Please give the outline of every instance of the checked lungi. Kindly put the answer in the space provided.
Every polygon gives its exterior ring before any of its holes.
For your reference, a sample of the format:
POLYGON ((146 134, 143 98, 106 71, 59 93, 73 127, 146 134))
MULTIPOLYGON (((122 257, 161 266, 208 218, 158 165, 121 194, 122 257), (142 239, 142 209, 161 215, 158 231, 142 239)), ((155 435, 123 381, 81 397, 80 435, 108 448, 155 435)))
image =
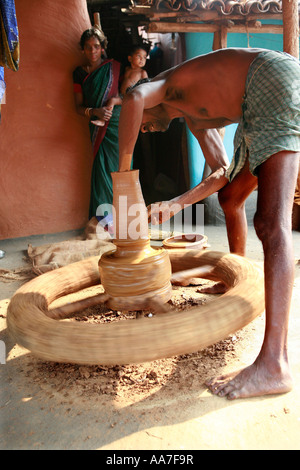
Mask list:
POLYGON ((231 181, 240 171, 244 167, 247 157, 249 158, 249 168, 252 174, 257 176, 258 167, 272 155, 284 150, 296 152, 300 151, 300 65, 298 60, 286 53, 274 51, 264 51, 259 53, 249 67, 245 88, 245 93, 242 106, 242 115, 234 139, 234 154, 231 164, 226 173, 226 177, 231 181))

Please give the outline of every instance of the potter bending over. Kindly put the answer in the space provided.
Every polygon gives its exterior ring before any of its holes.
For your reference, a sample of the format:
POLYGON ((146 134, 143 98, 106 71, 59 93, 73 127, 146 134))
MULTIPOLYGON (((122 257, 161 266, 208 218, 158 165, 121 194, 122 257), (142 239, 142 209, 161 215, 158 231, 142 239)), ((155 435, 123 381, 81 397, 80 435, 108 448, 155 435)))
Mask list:
POLYGON ((292 389, 292 380, 288 363, 287 344, 288 322, 294 274, 291 220, 293 201, 299 163, 300 147, 300 96, 299 89, 300 69, 298 61, 286 54, 256 49, 224 49, 200 56, 162 73, 147 83, 140 85, 124 97, 119 126, 120 172, 129 170, 135 144, 139 131, 145 132, 166 131, 172 118, 183 117, 191 131, 197 139, 211 171, 210 175, 196 187, 170 201, 161 203, 159 212, 153 213, 149 210, 149 215, 161 222, 170 217, 170 208, 175 202, 179 209, 202 200, 213 193, 219 191, 219 200, 225 214, 230 251, 240 255, 245 255, 247 228, 244 204, 249 194, 258 187, 257 209, 254 219, 255 230, 262 243, 264 254, 266 327, 264 340, 259 355, 252 365, 233 374, 212 379, 207 384, 212 393, 231 399, 287 392, 292 389), (235 153, 230 167, 222 141, 216 129, 232 123, 239 123, 235 139, 235 153))

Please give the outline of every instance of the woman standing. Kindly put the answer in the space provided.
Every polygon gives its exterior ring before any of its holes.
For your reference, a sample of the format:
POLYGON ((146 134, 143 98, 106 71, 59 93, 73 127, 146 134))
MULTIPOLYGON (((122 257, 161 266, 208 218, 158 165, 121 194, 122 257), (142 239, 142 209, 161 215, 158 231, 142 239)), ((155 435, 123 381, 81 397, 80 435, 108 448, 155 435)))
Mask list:
MULTIPOLYGON (((119 154, 118 139, 118 126, 120 111, 121 99, 119 95, 119 85, 120 63, 112 59, 102 59, 107 43, 105 35, 98 28, 94 27, 85 31, 81 36, 80 45, 86 60, 86 65, 77 67, 73 74, 75 101, 77 112, 89 119, 90 134, 93 148, 94 160, 92 172, 89 218, 96 216, 98 206, 102 204, 112 204, 113 198, 111 172, 118 171, 119 154)), ((98 211, 98 219, 106 214, 98 211)))

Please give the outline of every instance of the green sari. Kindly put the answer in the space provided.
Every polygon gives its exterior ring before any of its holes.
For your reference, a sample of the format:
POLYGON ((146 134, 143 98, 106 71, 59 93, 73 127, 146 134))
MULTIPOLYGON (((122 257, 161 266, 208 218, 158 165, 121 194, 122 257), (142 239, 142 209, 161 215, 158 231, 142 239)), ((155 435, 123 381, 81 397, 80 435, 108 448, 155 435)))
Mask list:
MULTIPOLYGON (((93 164, 91 182, 91 191, 89 217, 96 216, 98 206, 104 204, 112 204, 113 196, 111 172, 118 171, 119 159, 118 130, 118 126, 121 106, 115 106, 113 110, 113 114, 110 120, 102 127, 89 123, 91 139, 93 147, 94 160, 93 164)), ((114 60, 106 60, 94 71, 89 75, 80 68, 80 72, 86 74, 81 83, 81 87, 85 106, 93 108, 103 107, 111 97, 118 95, 120 64, 114 60)), ((98 216, 103 215, 100 210, 98 216)), ((79 81, 74 78, 74 82, 79 81)))

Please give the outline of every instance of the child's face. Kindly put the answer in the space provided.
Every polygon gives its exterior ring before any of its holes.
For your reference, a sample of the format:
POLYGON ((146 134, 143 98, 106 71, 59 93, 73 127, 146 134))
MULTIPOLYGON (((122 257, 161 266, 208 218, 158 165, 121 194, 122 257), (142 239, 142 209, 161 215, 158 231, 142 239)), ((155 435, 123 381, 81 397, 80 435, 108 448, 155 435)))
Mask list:
POLYGON ((136 51, 130 56, 128 58, 131 65, 131 66, 140 68, 144 67, 146 63, 147 53, 143 49, 139 49, 136 51))

